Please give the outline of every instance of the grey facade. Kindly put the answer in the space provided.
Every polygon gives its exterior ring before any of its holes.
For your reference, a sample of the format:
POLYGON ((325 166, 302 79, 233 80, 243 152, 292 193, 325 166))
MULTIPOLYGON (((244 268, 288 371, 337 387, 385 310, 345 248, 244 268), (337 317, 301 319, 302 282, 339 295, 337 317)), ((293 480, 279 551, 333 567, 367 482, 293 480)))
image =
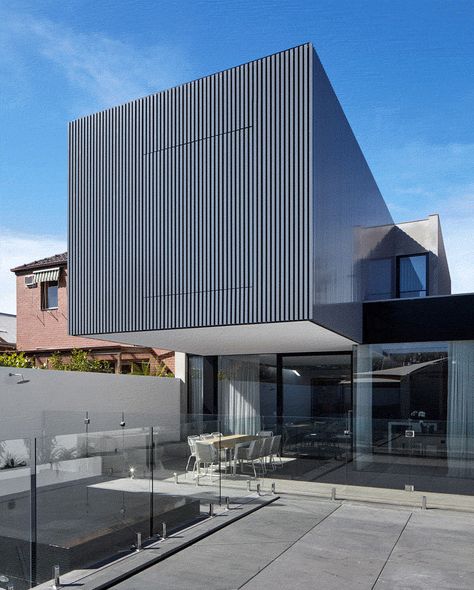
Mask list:
POLYGON ((356 226, 393 222, 334 93, 310 43, 75 121, 70 126, 70 215, 69 248, 70 286, 70 333, 76 335, 114 335, 115 339, 143 343, 143 332, 148 332, 149 344, 178 348, 164 331, 213 327, 305 322, 307 327, 317 323, 353 340, 362 339, 361 278, 355 235, 356 226))
POLYGON ((359 258, 363 261, 362 276, 362 284, 365 290, 363 294, 363 300, 380 299, 394 299, 398 297, 397 288, 397 261, 400 257, 426 255, 427 269, 427 296, 451 295, 451 279, 444 244, 439 216, 435 213, 426 219, 395 224, 361 228, 358 239, 359 258), (382 282, 384 293, 371 293, 371 279, 373 275, 384 272, 388 275, 382 282))
POLYGON ((395 225, 313 47, 308 44, 73 122, 70 128, 70 330, 74 334, 184 351, 187 356, 188 409, 196 423, 224 433, 278 433, 283 454, 295 460, 282 467, 288 476, 337 484, 403 488, 473 494, 474 460, 472 295, 451 296, 449 271, 438 217, 395 225))

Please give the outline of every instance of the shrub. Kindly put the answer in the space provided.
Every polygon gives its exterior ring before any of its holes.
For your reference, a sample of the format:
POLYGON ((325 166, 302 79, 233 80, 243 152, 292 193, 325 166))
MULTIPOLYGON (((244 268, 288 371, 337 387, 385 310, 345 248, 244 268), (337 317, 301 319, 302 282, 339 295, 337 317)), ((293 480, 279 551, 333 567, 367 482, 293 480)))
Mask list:
POLYGON ((24 352, 5 352, 0 354, 0 366, 19 368, 33 368, 34 364, 32 359, 26 356, 24 352))
POLYGON ((108 361, 100 360, 89 357, 88 351, 80 349, 76 349, 71 352, 71 357, 67 360, 63 359, 59 352, 52 354, 48 361, 47 368, 54 370, 89 372, 113 373, 113 368, 108 361))
POLYGON ((160 361, 152 371, 150 362, 144 361, 138 363, 131 363, 131 371, 129 374, 133 375, 142 376, 166 377, 173 378, 174 376, 173 374, 169 369, 164 363, 160 361))

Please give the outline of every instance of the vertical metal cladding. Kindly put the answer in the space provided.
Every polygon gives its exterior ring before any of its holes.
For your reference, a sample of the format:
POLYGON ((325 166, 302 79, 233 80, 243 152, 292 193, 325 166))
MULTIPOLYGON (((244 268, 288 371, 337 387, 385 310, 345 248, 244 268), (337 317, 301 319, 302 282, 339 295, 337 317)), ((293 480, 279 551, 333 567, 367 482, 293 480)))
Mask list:
POLYGON ((310 319, 312 274, 312 91, 313 48, 307 44, 72 122, 69 133, 69 268, 70 333, 90 334, 310 319))

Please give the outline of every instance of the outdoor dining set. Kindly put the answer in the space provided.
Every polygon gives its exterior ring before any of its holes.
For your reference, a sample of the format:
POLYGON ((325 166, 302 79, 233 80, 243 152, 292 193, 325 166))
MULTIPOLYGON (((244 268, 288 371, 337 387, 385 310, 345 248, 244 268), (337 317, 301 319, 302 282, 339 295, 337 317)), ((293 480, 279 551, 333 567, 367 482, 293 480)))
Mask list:
POLYGON ((269 469, 273 470, 282 465, 281 454, 281 435, 274 436, 272 431, 260 431, 256 435, 240 434, 227 435, 217 432, 188 436, 188 442, 190 454, 186 466, 186 473, 192 468, 194 476, 198 478, 202 475, 208 475, 210 479, 221 471, 227 472, 228 468, 235 477, 239 466, 241 473, 244 473, 244 467, 250 467, 252 475, 257 479, 257 468, 263 476, 269 469))

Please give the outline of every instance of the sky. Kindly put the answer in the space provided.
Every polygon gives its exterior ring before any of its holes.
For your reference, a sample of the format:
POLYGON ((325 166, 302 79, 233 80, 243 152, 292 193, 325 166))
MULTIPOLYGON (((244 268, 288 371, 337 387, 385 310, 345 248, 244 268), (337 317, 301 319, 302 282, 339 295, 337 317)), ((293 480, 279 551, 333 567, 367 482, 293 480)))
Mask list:
POLYGON ((67 123, 75 118, 312 40, 395 221, 418 219, 439 212, 451 272, 453 292, 474 292, 474 2, 470 0, 312 0, 308 1, 244 0, 153 0, 0 0, 0 311, 15 313, 15 285, 11 267, 66 250, 67 226, 67 123))

